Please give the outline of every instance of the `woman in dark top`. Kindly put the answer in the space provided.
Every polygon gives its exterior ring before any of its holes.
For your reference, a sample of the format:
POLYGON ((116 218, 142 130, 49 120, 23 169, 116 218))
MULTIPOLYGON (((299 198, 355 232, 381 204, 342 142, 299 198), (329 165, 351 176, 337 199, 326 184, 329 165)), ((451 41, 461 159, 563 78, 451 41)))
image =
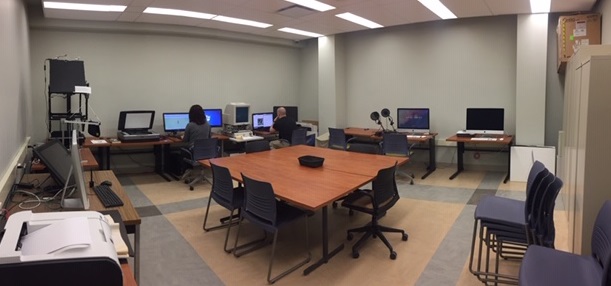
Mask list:
POLYGON ((204 112, 201 106, 196 104, 191 107, 189 111, 189 122, 186 127, 183 138, 183 142, 186 142, 192 145, 196 140, 201 139, 206 139, 210 137, 210 126, 207 120, 204 112))

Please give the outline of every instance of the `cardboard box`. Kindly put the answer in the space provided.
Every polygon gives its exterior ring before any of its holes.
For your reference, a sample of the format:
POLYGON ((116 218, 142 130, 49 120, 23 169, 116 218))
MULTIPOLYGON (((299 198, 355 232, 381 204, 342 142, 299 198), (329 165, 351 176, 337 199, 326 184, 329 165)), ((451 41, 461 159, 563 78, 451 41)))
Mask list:
POLYGON ((558 46, 558 73, 563 73, 566 67, 566 64, 571 57, 580 45, 592 45, 601 44, 601 14, 579 14, 579 15, 560 16, 559 18, 557 30, 558 46))

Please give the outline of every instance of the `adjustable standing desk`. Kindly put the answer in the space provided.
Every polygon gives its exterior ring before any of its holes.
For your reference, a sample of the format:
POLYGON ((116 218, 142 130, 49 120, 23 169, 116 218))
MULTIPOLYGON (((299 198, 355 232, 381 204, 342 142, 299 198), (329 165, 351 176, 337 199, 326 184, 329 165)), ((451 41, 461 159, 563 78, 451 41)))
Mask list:
POLYGON ((497 150, 486 149, 474 147, 472 148, 466 148, 464 144, 471 144, 469 145, 479 144, 487 146, 506 148, 506 152, 508 153, 507 174, 503 182, 505 183, 509 180, 510 174, 511 150, 511 146, 513 143, 513 135, 502 135, 486 137, 484 138, 490 138, 493 140, 487 140, 483 141, 476 139, 481 137, 460 137, 456 135, 453 135, 446 139, 446 141, 455 142, 457 143, 457 170, 454 174, 450 176, 450 180, 454 179, 457 176, 464 170, 463 155, 465 151, 481 151, 488 152, 492 151, 497 152, 497 150))
MULTIPOLYGON (((417 142, 420 146, 422 143, 426 143, 426 146, 419 147, 421 146, 415 147, 418 149, 428 149, 429 153, 429 163, 427 167, 427 172, 420 179, 424 179, 436 170, 436 151, 435 138, 438 133, 432 132, 425 135, 418 137, 409 137, 407 142, 417 142)), ((378 142, 382 140, 382 136, 377 136, 376 133, 379 129, 374 129, 353 127, 349 127, 344 129, 345 134, 351 136, 365 138, 378 142)), ((399 133, 402 134, 409 135, 406 133, 399 133)))
POLYGON ((241 173, 256 179, 271 183, 277 197, 301 208, 312 211, 322 209, 322 239, 323 249, 321 258, 303 271, 306 276, 321 265, 326 263, 344 247, 343 243, 329 252, 328 212, 327 206, 336 200, 372 181, 380 169, 394 165, 396 161, 400 165, 406 163, 409 159, 378 155, 365 154, 313 147, 305 145, 299 145, 273 150, 248 154, 237 156, 198 161, 205 166, 210 167, 210 162, 228 168, 233 179, 242 183, 241 173), (297 158, 304 155, 312 155, 326 158, 323 166, 318 168, 312 168, 300 166, 297 158))

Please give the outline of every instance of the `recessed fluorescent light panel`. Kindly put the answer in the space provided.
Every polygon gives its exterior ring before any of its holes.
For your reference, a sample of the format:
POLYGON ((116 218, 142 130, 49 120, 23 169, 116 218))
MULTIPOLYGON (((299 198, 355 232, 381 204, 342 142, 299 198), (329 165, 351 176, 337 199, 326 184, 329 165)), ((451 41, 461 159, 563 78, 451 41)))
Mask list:
POLYGON ((322 12, 330 10, 335 9, 335 7, 318 1, 312 0, 286 0, 286 1, 300 5, 306 7, 322 12))
POLYGON ((380 28, 383 27, 383 26, 374 22, 351 13, 346 12, 346 13, 339 14, 335 15, 338 17, 352 22, 372 29, 376 28, 380 28))
POLYGON ((76 3, 54 2, 48 2, 44 1, 43 4, 44 8, 53 9, 77 10, 86 11, 109 12, 123 12, 126 8, 126 6, 116 5, 108 5, 88 4, 76 3))
POLYGON ((419 2, 438 16, 442 19, 452 19, 457 18, 447 7, 438 0, 418 0, 419 2))
POLYGON ((143 12, 143 13, 164 15, 177 16, 194 18, 203 19, 210 19, 216 16, 217 15, 211 14, 198 12, 183 10, 171 9, 151 7, 147 7, 143 12))
POLYGON ((305 31, 296 29, 290 28, 285 27, 277 30, 279 31, 296 34, 305 36, 317 38, 319 37, 323 37, 325 35, 309 32, 305 31))
POLYGON ((531 12, 532 13, 549 13, 551 8, 551 0, 530 0, 531 12))
POLYGON ((272 26, 271 24, 264 23, 248 20, 230 17, 222 16, 217 16, 211 19, 214 20, 228 23, 244 25, 256 27, 261 28, 266 28, 272 26))

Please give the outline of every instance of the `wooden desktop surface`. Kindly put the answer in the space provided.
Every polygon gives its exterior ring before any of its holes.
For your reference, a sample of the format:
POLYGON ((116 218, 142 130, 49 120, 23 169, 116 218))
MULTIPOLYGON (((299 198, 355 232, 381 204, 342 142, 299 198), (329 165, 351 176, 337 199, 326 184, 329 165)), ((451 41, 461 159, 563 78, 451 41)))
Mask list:
POLYGON ((452 135, 446 139, 446 141, 457 142, 465 143, 482 144, 492 144, 509 145, 512 141, 514 136, 510 135, 493 135, 488 137, 498 138, 496 140, 480 141, 476 140, 472 140, 473 137, 460 137, 456 135, 452 135))
MULTIPOLYGON (((376 135, 376 132, 381 131, 377 128, 372 129, 368 128, 349 127, 344 129, 344 132, 346 135, 358 137, 365 137, 371 139, 378 140, 382 140, 382 137, 376 135)), ((430 133, 422 135, 422 137, 409 137, 408 141, 415 142, 426 142, 431 139, 437 136, 437 133, 431 131, 430 133)), ((398 134, 403 134, 408 135, 408 133, 401 132, 398 134)))
MULTIPOLYGON (((93 154, 89 148, 82 148, 81 147, 80 152, 82 163, 83 168, 86 170, 94 169, 98 169, 99 167, 98 163, 93 154)), ((31 171, 34 172, 41 172, 46 170, 46 166, 41 162, 38 161, 37 163, 33 163, 31 167, 31 171)))
MULTIPOLYGON (((241 173, 254 179, 265 181, 272 183, 275 194, 282 199, 309 210, 317 210, 353 191, 374 179, 379 169, 391 166, 398 160, 401 164, 407 162, 407 158, 365 154, 334 150, 303 145, 299 145, 280 149, 237 156, 211 159, 214 164, 228 168, 233 178, 238 181, 242 181, 241 173), (321 168, 312 168, 300 166, 297 158, 303 155, 312 155, 326 158, 321 168)), ((210 166, 209 160, 203 160, 199 162, 206 166, 210 166)))

